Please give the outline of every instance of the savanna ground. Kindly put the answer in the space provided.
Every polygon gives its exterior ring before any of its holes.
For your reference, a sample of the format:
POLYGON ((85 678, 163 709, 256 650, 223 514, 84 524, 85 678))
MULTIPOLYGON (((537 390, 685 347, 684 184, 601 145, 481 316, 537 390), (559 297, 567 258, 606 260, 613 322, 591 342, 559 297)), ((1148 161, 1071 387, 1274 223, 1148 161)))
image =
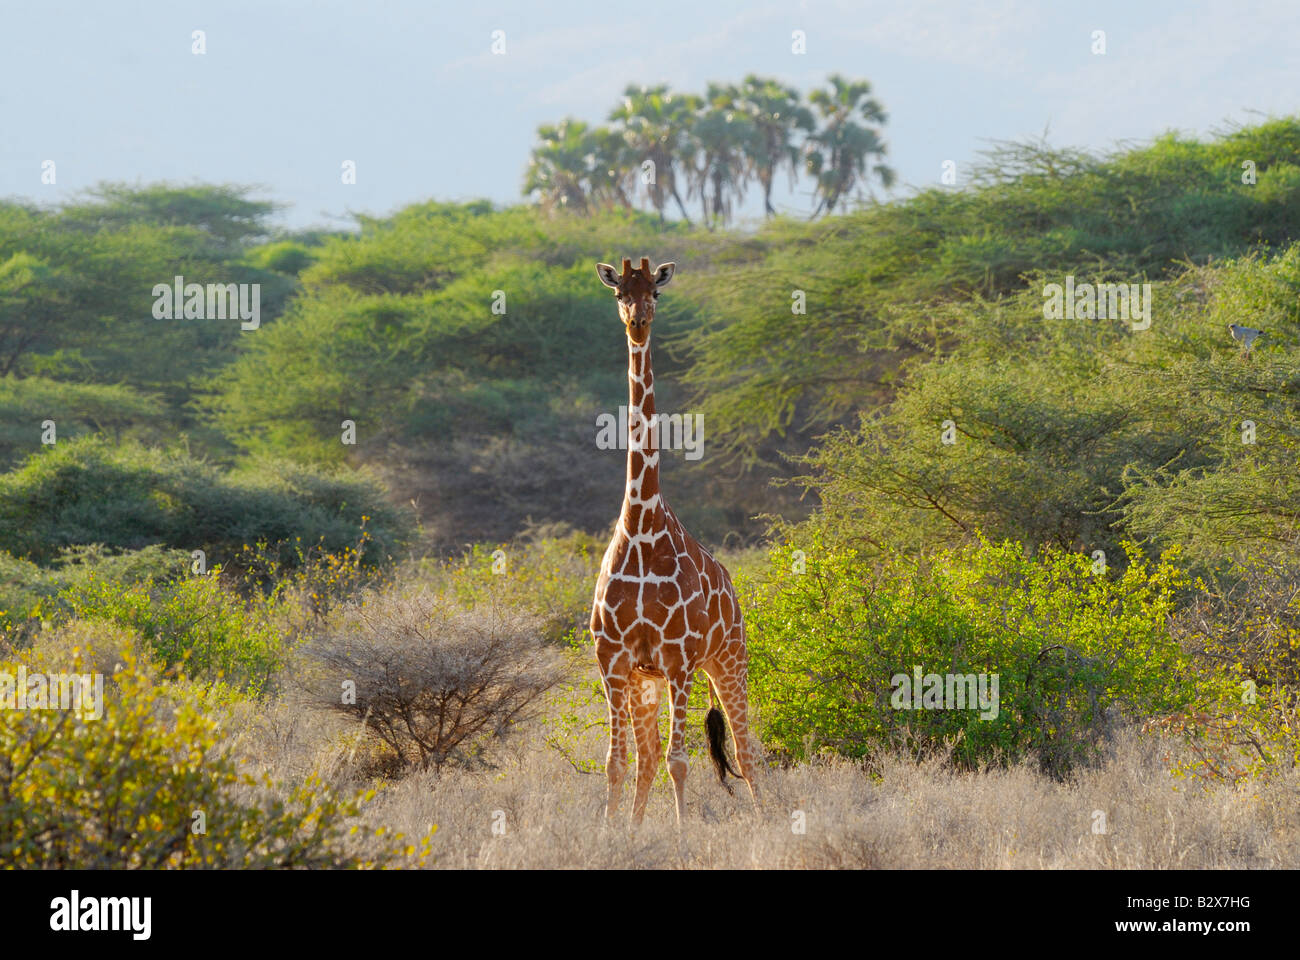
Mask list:
MULTIPOLYGON (((642 826, 630 827, 631 784, 626 784, 619 818, 608 826, 604 821, 605 780, 597 769, 607 747, 602 704, 592 703, 585 716, 591 727, 557 751, 543 724, 524 733, 485 770, 414 775, 382 788, 363 820, 416 838, 437 824, 426 867, 457 869, 551 868, 726 869, 1026 869, 1163 869, 1290 868, 1300 856, 1300 785, 1294 775, 1262 784, 1194 784, 1170 776, 1170 761, 1184 746, 1175 740, 1123 731, 1108 749, 1101 764, 1063 782, 1046 777, 1030 762, 971 771, 956 771, 942 752, 923 758, 889 752, 859 763, 833 758, 771 768, 763 775, 764 811, 755 815, 743 788, 729 797, 714 778, 706 756, 695 750, 686 789, 688 821, 679 833, 673 812, 671 783, 661 768, 642 826), (574 768, 575 756, 590 769, 574 768)), ((331 771, 340 790, 361 785, 325 720, 279 704, 240 733, 242 746, 280 775, 296 775, 315 765, 331 771)), ((698 746, 702 740, 703 715, 695 712, 688 737, 698 746)))

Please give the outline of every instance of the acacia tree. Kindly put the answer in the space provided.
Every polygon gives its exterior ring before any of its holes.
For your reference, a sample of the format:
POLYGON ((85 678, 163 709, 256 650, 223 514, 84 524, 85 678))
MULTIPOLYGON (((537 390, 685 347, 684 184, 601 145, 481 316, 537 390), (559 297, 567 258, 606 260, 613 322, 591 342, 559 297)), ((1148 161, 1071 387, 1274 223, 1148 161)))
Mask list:
POLYGON ((895 180, 894 170, 880 161, 887 150, 878 129, 888 118, 880 103, 869 95, 872 87, 868 81, 848 81, 836 73, 829 78, 830 88, 813 91, 809 98, 823 120, 822 128, 809 136, 806 144, 808 172, 815 178, 818 202, 812 216, 833 212, 836 206, 857 187, 864 187, 873 175, 887 189, 895 180))
POLYGON ((66 281, 63 271, 52 266, 44 259, 20 252, 0 263, 0 377, 21 371, 20 362, 26 355, 53 349, 59 341, 57 323, 67 312, 66 281))

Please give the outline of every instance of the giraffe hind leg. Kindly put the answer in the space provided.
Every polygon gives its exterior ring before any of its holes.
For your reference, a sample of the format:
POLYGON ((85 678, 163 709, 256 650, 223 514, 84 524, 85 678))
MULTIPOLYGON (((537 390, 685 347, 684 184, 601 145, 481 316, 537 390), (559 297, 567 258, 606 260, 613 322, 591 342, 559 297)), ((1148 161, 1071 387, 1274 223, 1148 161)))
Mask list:
POLYGON ((706 717, 706 735, 711 758, 720 784, 725 788, 730 796, 735 794, 727 778, 728 773, 740 779, 740 774, 734 770, 726 754, 725 742, 727 730, 725 717, 718 705, 719 701, 713 680, 709 678, 711 705, 706 717))
POLYGON ((761 810, 760 792, 756 779, 760 764, 760 754, 753 740, 749 726, 746 677, 746 664, 742 663, 737 668, 729 670, 715 663, 704 669, 714 687, 731 729, 738 774, 746 783, 749 788, 755 811, 761 810))
POLYGON ((620 676, 605 676, 603 680, 608 702, 610 737, 610 744, 606 759, 606 769, 608 788, 605 816, 608 821, 614 816, 620 803, 622 783, 627 771, 627 723, 628 717, 626 679, 620 676))
POLYGON ((670 695, 671 727, 667 757, 669 773, 674 787, 677 824, 680 829, 685 818, 685 782, 689 766, 685 740, 687 708, 692 681, 691 672, 683 672, 668 675, 668 686, 670 695))
POLYGON ((657 772, 662 750, 658 725, 659 703, 659 682, 652 677, 636 676, 630 700, 630 707, 636 745, 636 790, 632 813, 632 822, 637 825, 642 821, 649 794, 657 772))

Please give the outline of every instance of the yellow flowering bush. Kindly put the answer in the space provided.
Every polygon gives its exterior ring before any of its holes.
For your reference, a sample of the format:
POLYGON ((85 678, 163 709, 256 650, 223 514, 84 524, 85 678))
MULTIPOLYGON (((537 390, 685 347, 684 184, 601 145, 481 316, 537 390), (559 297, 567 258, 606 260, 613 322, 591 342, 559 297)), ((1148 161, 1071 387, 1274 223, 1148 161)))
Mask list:
MULTIPOLYGON (((57 709, 0 709, 0 867, 67 869, 379 867, 420 861, 429 854, 427 838, 421 852, 398 837, 367 829, 353 822, 370 796, 340 797, 314 777, 287 791, 277 791, 271 780, 246 773, 220 743, 217 720, 201 710, 193 687, 160 681, 130 646, 123 646, 110 692, 104 696, 100 718, 57 709)), ((30 672, 42 666, 38 659, 0 663, 0 673, 16 674, 20 664, 30 672)), ((81 671, 81 657, 46 669, 81 671)))

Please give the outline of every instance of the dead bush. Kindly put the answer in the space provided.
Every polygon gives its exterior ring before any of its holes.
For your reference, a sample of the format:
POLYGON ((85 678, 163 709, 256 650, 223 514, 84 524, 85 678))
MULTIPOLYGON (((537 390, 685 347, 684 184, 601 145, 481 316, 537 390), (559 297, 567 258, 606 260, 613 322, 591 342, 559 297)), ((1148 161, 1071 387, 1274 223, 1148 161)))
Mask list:
POLYGON ((410 767, 439 771, 449 762, 466 762, 481 757, 483 747, 533 715, 547 692, 565 676, 563 654, 544 645, 536 617, 490 605, 466 609, 428 592, 406 595, 390 591, 370 594, 338 611, 310 643, 306 687, 313 702, 355 719, 388 749, 380 767, 390 776, 410 767))

